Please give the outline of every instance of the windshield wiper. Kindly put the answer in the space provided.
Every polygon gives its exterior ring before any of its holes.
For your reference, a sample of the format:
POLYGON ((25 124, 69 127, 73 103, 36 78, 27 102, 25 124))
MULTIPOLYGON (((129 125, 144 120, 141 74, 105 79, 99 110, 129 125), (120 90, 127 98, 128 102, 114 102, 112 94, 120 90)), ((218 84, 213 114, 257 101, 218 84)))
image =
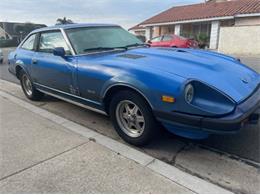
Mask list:
POLYGON ((128 50, 128 48, 132 47, 145 46, 150 46, 149 44, 141 43, 134 43, 136 44, 132 44, 120 47, 102 47, 88 48, 83 50, 84 52, 93 51, 102 51, 115 50, 119 49, 128 50))
POLYGON ((122 49, 127 50, 131 47, 135 47, 144 46, 150 47, 150 45, 149 44, 141 43, 134 43, 136 44, 131 44, 124 46, 116 47, 113 49, 122 49))
POLYGON ((90 51, 94 51, 107 50, 115 50, 115 48, 111 47, 97 47, 93 48, 89 48, 82 50, 85 52, 90 51))

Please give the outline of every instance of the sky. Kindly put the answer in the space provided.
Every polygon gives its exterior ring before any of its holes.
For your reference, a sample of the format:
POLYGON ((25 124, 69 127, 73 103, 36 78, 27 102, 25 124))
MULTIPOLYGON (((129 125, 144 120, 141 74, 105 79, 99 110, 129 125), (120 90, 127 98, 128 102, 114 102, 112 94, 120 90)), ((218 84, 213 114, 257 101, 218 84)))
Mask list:
POLYGON ((65 16, 77 23, 109 23, 118 24, 127 29, 165 10, 174 6, 204 2, 206 0, 0 0, 0 21, 17 22, 26 22, 39 23, 48 25, 54 25, 57 18, 62 18, 65 16))

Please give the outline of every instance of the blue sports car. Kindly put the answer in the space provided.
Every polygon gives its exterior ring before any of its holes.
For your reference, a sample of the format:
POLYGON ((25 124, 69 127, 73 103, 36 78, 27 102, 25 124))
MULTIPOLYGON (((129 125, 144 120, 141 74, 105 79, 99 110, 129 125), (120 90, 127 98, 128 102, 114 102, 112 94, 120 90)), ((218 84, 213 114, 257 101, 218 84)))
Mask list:
POLYGON ((162 126, 171 132, 181 136, 198 139, 205 138, 211 134, 229 134, 238 132, 241 127, 248 123, 256 123, 259 117, 256 112, 260 104, 260 75, 234 58, 213 52, 191 49, 165 48, 151 48, 117 25, 99 24, 71 24, 44 28, 36 30, 30 33, 14 52, 9 54, 9 71, 20 79, 22 88, 26 96, 32 100, 38 100, 47 94, 110 116, 116 131, 126 141, 135 145, 142 145, 147 143, 158 134, 162 126))

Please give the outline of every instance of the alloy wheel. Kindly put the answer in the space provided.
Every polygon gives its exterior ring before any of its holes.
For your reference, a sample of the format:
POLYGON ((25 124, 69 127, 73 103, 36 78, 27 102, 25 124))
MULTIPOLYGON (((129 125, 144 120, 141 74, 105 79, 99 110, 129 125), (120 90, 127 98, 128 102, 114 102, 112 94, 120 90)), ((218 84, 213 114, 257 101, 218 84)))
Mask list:
POLYGON ((131 101, 127 100, 122 100, 124 101, 119 102, 116 109, 116 118, 119 125, 122 130, 129 136, 135 138, 141 136, 145 128, 145 119, 142 112, 138 106, 136 104, 131 101))
POLYGON ((32 86, 32 84, 30 80, 26 74, 25 73, 22 77, 22 82, 25 93, 29 96, 32 96, 33 91, 32 86))

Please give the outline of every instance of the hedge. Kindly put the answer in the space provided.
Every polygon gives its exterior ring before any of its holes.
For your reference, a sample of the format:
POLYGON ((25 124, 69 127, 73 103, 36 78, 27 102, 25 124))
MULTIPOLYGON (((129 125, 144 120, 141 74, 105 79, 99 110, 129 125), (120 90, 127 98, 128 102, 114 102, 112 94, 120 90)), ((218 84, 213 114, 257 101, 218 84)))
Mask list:
POLYGON ((0 38, 0 48, 7 47, 14 47, 18 45, 18 42, 16 40, 12 39, 3 39, 1 40, 0 38))

